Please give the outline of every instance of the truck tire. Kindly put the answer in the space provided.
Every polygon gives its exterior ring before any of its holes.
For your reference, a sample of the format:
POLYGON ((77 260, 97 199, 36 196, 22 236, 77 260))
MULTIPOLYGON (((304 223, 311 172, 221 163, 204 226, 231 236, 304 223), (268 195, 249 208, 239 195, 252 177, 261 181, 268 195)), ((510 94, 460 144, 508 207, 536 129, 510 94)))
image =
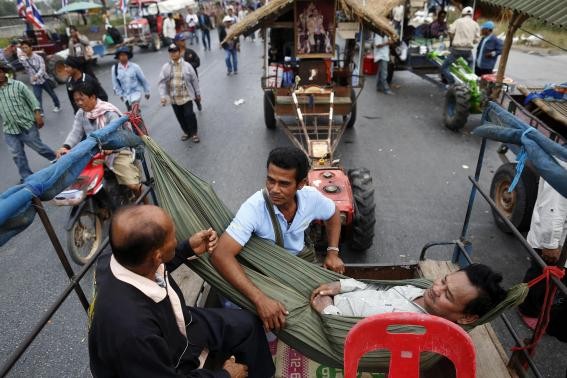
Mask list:
POLYGON ((453 131, 457 131, 464 127, 470 113, 470 92, 468 87, 459 84, 448 87, 445 95, 444 114, 444 123, 447 128, 453 131))
POLYGON ((351 102, 352 106, 350 116, 347 121, 346 124, 346 128, 352 128, 354 125, 356 121, 357 113, 356 98, 356 94, 354 90, 355 89, 351 89, 351 102))
POLYGON ((275 129, 277 124, 274 111, 275 103, 275 98, 274 94, 272 90, 266 90, 264 93, 264 114, 265 124, 268 129, 275 129))
POLYGON ((376 222, 375 215, 374 189, 371 175, 368 169, 364 168, 355 169, 349 170, 348 174, 354 198, 355 212, 352 227, 352 232, 351 249, 359 251, 365 251, 373 244, 374 234, 374 226, 376 222))
MULTIPOLYGON (((495 203, 497 208, 503 212, 519 231, 528 231, 534 206, 537 196, 538 182, 538 178, 534 172, 529 167, 525 167, 517 184, 512 193, 508 193, 508 189, 512 182, 515 175, 516 163, 505 163, 498 168, 493 177, 490 189, 490 196, 495 203)), ((500 218, 494 208, 492 211, 494 220, 498 228, 505 233, 512 233, 511 229, 500 218)))
POLYGON ((61 84, 66 82, 68 78, 68 74, 66 73, 65 68, 64 59, 57 55, 53 55, 47 58, 47 72, 53 76, 57 82, 61 84))

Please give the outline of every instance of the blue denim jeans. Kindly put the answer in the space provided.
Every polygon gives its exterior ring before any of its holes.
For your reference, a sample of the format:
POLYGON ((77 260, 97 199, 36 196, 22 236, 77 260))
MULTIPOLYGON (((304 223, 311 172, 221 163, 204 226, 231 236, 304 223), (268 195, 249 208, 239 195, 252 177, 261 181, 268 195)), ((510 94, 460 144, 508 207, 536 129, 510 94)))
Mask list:
POLYGON ((228 73, 236 72, 238 71, 237 58, 237 52, 236 48, 232 48, 234 49, 225 49, 225 54, 226 54, 225 58, 225 62, 227 67, 228 73))
POLYGON ((447 83, 451 85, 455 83, 455 80, 453 76, 450 71, 450 67, 452 63, 456 61, 459 57, 463 57, 468 63, 470 67, 472 67, 473 61, 472 50, 463 50, 455 49, 451 48, 450 50, 451 54, 446 57, 441 67, 441 73, 442 77, 447 81, 447 83))
POLYGON ((385 60, 379 60, 378 63, 377 81, 376 88, 378 91, 382 91, 386 92, 390 90, 389 86, 387 82, 388 72, 388 66, 389 62, 385 60))
POLYGON ((45 90, 51 98, 55 107, 60 107, 60 102, 52 87, 51 87, 47 81, 42 84, 35 84, 32 86, 34 95, 38 101, 40 105, 41 110, 43 113, 42 98, 42 91, 45 90))
POLYGON ((211 44, 210 35, 210 31, 204 26, 203 25, 202 34, 202 42, 205 49, 209 49, 210 51, 211 44))
POLYGON ((30 129, 26 130, 19 134, 4 134, 6 143, 13 157, 13 159, 18 169, 21 178, 24 179, 33 173, 29 167, 28 161, 24 149, 24 145, 26 145, 36 151, 36 152, 50 161, 56 158, 55 152, 41 140, 38 129, 35 124, 30 129))

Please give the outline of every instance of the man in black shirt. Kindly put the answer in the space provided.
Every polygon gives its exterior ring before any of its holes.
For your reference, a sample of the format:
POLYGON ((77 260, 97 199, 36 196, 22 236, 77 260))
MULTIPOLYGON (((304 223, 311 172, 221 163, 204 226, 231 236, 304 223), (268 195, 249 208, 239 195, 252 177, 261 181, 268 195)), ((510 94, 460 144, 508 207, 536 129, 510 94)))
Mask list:
POLYGON ((217 234, 211 229, 198 232, 186 240, 178 243, 175 236, 175 227, 171 218, 160 208, 150 205, 140 205, 123 208, 113 216, 110 227, 111 254, 109 268, 97 270, 97 293, 89 338, 90 367, 94 377, 246 377, 272 377, 275 371, 264 331, 257 317, 244 310, 191 308, 186 306, 182 294, 168 274, 189 258, 210 251, 216 246, 217 234), (213 371, 199 368, 199 355, 205 347, 227 358, 221 370, 213 371))
POLYGON ((74 90, 78 83, 83 82, 87 82, 92 84, 96 91, 97 97, 103 101, 108 101, 108 96, 98 80, 84 71, 85 65, 85 61, 83 58, 70 56, 65 59, 65 69, 69 77, 67 78, 66 87, 70 101, 75 113, 79 110, 79 106, 75 103, 73 95, 74 90))

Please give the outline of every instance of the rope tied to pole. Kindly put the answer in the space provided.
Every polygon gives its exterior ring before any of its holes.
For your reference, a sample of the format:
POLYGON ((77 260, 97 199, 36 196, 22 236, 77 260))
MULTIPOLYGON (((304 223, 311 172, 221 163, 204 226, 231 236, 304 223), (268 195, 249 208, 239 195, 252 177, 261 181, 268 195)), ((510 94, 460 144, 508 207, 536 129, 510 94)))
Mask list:
POLYGON ((513 347, 511 351, 527 350, 532 355, 537 345, 538 345, 546 330, 550 319, 550 312, 554 297, 558 287, 551 285, 551 277, 553 276, 561 280, 565 275, 565 269, 557 266, 544 266, 542 274, 527 283, 528 287, 532 287, 545 279, 546 286, 544 300, 538 319, 534 334, 531 342, 523 347, 513 347))
MULTIPOLYGON (((517 156, 517 162, 514 179, 508 189, 508 193, 513 192, 521 176, 524 169, 527 158, 527 152, 524 146, 522 144, 520 151, 517 156)), ((527 134, 535 129, 531 127, 522 132, 521 138, 524 138, 527 134)))

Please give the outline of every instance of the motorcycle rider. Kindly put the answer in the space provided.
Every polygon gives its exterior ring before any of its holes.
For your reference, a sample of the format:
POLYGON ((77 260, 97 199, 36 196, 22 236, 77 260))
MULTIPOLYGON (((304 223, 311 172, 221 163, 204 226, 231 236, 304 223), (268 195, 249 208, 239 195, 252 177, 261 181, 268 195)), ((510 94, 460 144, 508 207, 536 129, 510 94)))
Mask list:
MULTIPOLYGON (((73 91, 74 100, 79 107, 71 130, 62 146, 56 152, 58 158, 65 154, 93 131, 103 128, 110 122, 122 116, 121 112, 113 104, 100 100, 97 96, 96 87, 90 82, 82 82, 77 84, 73 91)), ((128 147, 117 151, 109 150, 102 151, 106 154, 105 164, 111 169, 116 176, 118 183, 127 187, 138 197, 140 196, 142 191, 141 176, 140 170, 135 163, 135 155, 128 147)))

